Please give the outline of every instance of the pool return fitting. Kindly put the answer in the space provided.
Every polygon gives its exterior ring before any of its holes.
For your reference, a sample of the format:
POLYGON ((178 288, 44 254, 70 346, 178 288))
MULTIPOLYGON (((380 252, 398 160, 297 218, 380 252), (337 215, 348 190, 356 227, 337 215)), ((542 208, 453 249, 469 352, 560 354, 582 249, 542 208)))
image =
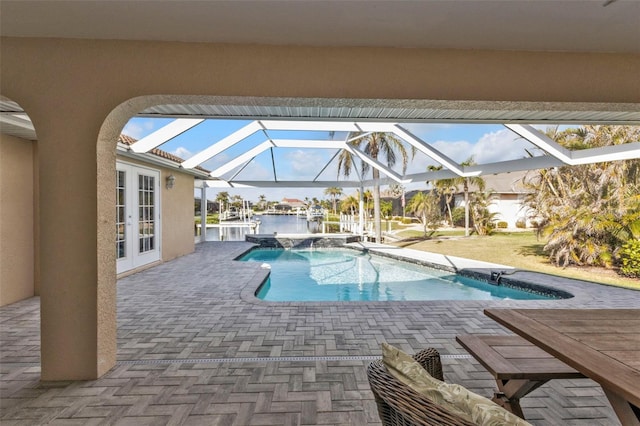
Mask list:
POLYGON ((514 270, 510 272, 508 272, 504 270, 500 271, 491 271, 490 276, 490 280, 494 282, 499 285, 500 285, 500 281, 503 275, 512 275, 519 271, 518 270, 514 270))

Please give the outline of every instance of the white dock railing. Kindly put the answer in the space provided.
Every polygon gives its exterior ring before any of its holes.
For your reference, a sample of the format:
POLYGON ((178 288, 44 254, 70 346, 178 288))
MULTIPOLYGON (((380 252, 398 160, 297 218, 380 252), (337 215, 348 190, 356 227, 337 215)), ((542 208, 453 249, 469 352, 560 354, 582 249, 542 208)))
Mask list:
MULTIPOLYGON (((361 231, 359 217, 356 215, 350 215, 341 213, 339 217, 339 221, 322 221, 322 233, 326 233, 326 224, 335 224, 339 225, 339 232, 346 233, 344 232, 360 235, 361 231)), ((365 234, 373 232, 373 222, 365 222, 362 232, 365 234)))

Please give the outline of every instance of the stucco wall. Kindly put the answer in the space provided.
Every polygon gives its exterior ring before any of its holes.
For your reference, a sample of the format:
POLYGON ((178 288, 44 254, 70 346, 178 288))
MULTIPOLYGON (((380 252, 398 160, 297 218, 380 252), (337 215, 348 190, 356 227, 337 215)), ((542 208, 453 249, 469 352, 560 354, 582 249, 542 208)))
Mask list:
MULTIPOLYGON (((490 212, 498 214, 495 217, 495 222, 502 221, 507 222, 509 228, 516 228, 517 221, 522 218, 525 219, 528 217, 528 209, 524 207, 523 200, 524 196, 516 194, 501 194, 499 195, 495 195, 492 201, 488 208, 490 212)), ((460 194, 455 196, 454 201, 454 207, 458 207, 463 208, 465 204, 464 201, 464 195, 460 194)), ((470 191, 470 193, 470 199, 472 196, 470 191)), ((470 219, 470 223, 472 223, 472 219, 470 219)))
POLYGON ((34 256, 35 250, 34 241, 34 142, 28 141, 5 135, 0 135, 0 307, 32 296, 35 292, 34 256))
POLYGON ((168 170, 162 170, 161 174, 162 188, 162 260, 167 261, 194 251, 194 179, 192 176, 168 170), (166 178, 169 174, 173 174, 176 179, 173 189, 167 189, 164 183, 166 178))
POLYGON ((171 103, 282 105, 286 103, 313 106, 323 102, 336 106, 380 106, 392 103, 398 107, 419 105, 443 109, 490 108, 592 111, 626 111, 639 108, 640 56, 629 54, 455 50, 236 45, 198 43, 12 38, 3 37, 0 43, 0 93, 20 104, 31 117, 38 135, 40 203, 44 212, 40 218, 42 349, 42 380, 92 379, 101 375, 116 364, 116 324, 115 253, 113 246, 115 192, 113 188, 116 139, 129 118, 149 106, 171 103))
POLYGON ((515 228, 517 220, 520 218, 526 218, 526 209, 523 207, 522 200, 519 200, 517 194, 510 194, 506 195, 504 194, 497 197, 489 207, 489 211, 492 212, 499 213, 495 216, 496 221, 503 221, 507 222, 509 228, 515 228))

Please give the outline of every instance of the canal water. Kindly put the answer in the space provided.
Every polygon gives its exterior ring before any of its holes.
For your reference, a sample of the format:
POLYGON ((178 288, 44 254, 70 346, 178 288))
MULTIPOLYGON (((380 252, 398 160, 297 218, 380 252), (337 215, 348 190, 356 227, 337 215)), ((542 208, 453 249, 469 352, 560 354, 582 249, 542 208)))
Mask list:
MULTIPOLYGON (((275 232, 282 234, 305 233, 318 233, 322 231, 322 225, 318 222, 308 222, 305 216, 298 217, 294 215, 257 215, 253 217, 253 221, 260 220, 259 226, 255 232, 259 234, 272 234, 275 232)), ((208 228, 206 231, 206 241, 245 241, 245 235, 253 233, 253 230, 246 226, 239 227, 219 228, 208 228)), ((238 222, 239 226, 242 223, 238 222)))

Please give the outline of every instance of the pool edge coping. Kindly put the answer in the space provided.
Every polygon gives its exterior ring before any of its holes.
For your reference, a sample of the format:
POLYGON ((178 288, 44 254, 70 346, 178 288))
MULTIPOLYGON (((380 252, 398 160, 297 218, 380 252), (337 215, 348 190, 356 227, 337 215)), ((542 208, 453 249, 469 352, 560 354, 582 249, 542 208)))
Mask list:
MULTIPOLYGON (((488 283, 496 285, 491 279, 491 274, 497 272, 502 275, 497 284, 503 283, 513 288, 526 287, 526 291, 545 289, 547 294, 551 293, 557 297, 547 300, 539 299, 535 301, 546 303, 556 303, 569 300, 576 302, 582 302, 588 300, 584 294, 576 295, 577 288, 567 290, 559 289, 556 285, 540 281, 551 278, 571 287, 588 284, 595 285, 604 285, 597 283, 549 275, 533 271, 520 270, 509 266, 443 255, 381 244, 357 242, 344 244, 343 248, 361 251, 370 251, 378 255, 424 266, 456 273, 472 278, 479 279, 488 283), (530 280, 539 281, 533 282, 505 277, 515 273, 531 274, 530 280), (451 263, 436 262, 438 257, 456 261, 460 263, 468 263, 467 267, 459 268, 451 263), (413 256, 403 256, 397 253, 408 253, 413 256), (433 258, 420 259, 425 256, 433 258)), ((269 301, 257 298, 257 293, 269 276, 269 271, 257 265, 258 270, 256 276, 262 272, 263 276, 256 287, 254 282, 246 285, 241 291, 240 298, 246 302, 279 306, 310 306, 314 305, 325 306, 332 304, 351 304, 355 306, 393 304, 398 307, 404 304, 431 303, 446 301, 444 300, 378 301, 269 301)), ((261 245, 255 244, 233 259, 234 262, 241 262, 239 259, 261 245)), ((454 300, 458 303, 476 303, 480 300, 454 300)), ((519 303, 527 300, 518 300, 519 303)))

